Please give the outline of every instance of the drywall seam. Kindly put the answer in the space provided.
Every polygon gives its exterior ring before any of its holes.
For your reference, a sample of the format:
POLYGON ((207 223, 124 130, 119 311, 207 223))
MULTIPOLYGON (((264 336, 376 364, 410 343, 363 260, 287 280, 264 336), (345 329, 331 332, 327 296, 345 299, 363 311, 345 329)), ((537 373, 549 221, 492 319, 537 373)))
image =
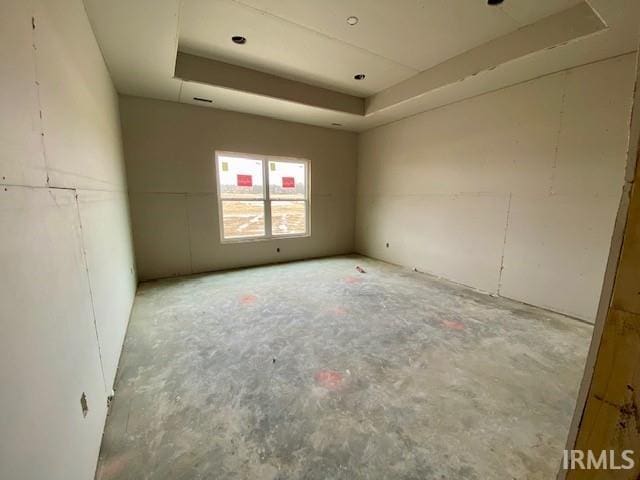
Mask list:
POLYGON ((93 292, 90 277, 89 268, 84 239, 84 235, 80 211, 80 207, 78 199, 78 190, 73 187, 74 195, 77 217, 80 230, 80 243, 88 287, 90 304, 94 330, 96 337, 98 353, 103 385, 105 390, 105 394, 108 395, 109 389, 106 384, 101 347, 101 344, 98 331, 93 292))
MULTIPOLYGON (((38 189, 45 189, 68 190, 76 190, 76 187, 68 187, 52 185, 33 185, 25 183, 14 183, 4 182, 0 180, 0 185, 8 187, 22 187, 38 189)), ((103 192, 120 193, 127 194, 128 190, 113 189, 91 188, 87 188, 83 187, 82 190, 99 192, 103 192)))
MULTIPOLYGON (((39 115, 39 119, 40 141, 46 177, 46 186, 53 188, 58 188, 51 184, 50 176, 50 172, 55 172, 68 174, 72 174, 78 177, 81 176, 75 172, 69 172, 59 169, 52 168, 48 163, 46 143, 46 133, 44 127, 44 115, 41 97, 40 80, 38 72, 38 49, 35 32, 37 25, 36 17, 32 14, 31 18, 32 30, 33 66, 35 78, 35 86, 39 115)), ((86 190, 90 190, 116 192, 126 192, 126 187, 123 189, 116 185, 98 178, 83 176, 87 179, 104 184, 106 188, 86 188, 86 190)), ((14 186, 31 186, 29 185, 17 184, 14 186)), ((83 9, 85 8, 83 2, 83 9)))
POLYGON ((35 84, 39 114, 39 121, 41 145, 46 175, 46 187, 41 188, 68 190, 73 190, 76 207, 76 212, 80 229, 80 243, 82 250, 82 254, 88 287, 93 326, 96 337, 98 353, 102 379, 102 383, 105 389, 105 393, 108 391, 105 382, 105 377, 101 347, 96 320, 96 315, 87 257, 84 242, 84 236, 78 199, 78 192, 76 188, 66 188, 56 187, 51 185, 49 173, 51 169, 47 161, 47 153, 43 117, 43 111, 41 98, 40 83, 38 72, 38 50, 35 32, 37 24, 35 15, 31 17, 32 27, 32 36, 33 58, 35 77, 35 84))
POLYGON ((105 379, 100 340, 98 334, 92 288, 89 276, 86 251, 84 244, 84 235, 82 229, 82 225, 78 200, 78 193, 76 188, 64 188, 51 186, 49 174, 50 168, 47 161, 47 152, 44 127, 39 75, 38 74, 38 66, 37 51, 38 51, 35 32, 36 28, 36 19, 33 15, 31 18, 32 24, 32 36, 33 58, 35 77, 35 84, 39 114, 40 139, 46 175, 46 187, 40 187, 42 188, 66 190, 73 190, 76 207, 76 212, 80 229, 80 241, 82 252, 90 299, 93 325, 96 338, 103 385, 105 385, 105 393, 106 391, 105 379))
MULTIPOLYGON (((559 314, 563 316, 592 327, 594 326, 594 324, 582 318, 575 316, 574 314, 568 313, 547 307, 538 305, 502 295, 497 294, 495 295, 489 293, 488 295, 505 299, 514 302, 532 307, 539 310, 543 310, 555 314, 559 314)), ((487 293, 479 290, 480 293, 487 293)))
POLYGON ((22 185, 5 185, 8 186, 26 188, 53 190, 60 190, 73 191, 76 205, 76 211, 80 232, 80 242, 86 275, 91 306, 92 316, 97 343, 98 353, 102 376, 102 382, 105 388, 105 392, 106 394, 109 390, 105 382, 105 378, 103 366, 101 347, 96 321, 95 307, 94 304, 92 288, 89 273, 89 269, 84 240, 83 230, 78 199, 78 192, 76 188, 64 187, 32 186, 22 185))
POLYGON ((44 137, 44 127, 42 105, 41 98, 40 85, 38 71, 36 36, 35 34, 36 24, 35 16, 31 16, 32 34, 32 43, 33 53, 32 57, 35 81, 35 88, 39 114, 39 119, 40 141, 46 177, 46 185, 50 185, 49 170, 49 166, 47 162, 47 152, 44 137))
MULTIPOLYGON (((565 313, 543 306, 530 303, 517 299, 490 292, 465 283, 455 281, 447 277, 439 275, 427 270, 421 270, 415 269, 413 271, 452 285, 464 287, 482 295, 485 295, 496 298, 502 298, 512 302, 524 305, 555 314, 559 314, 571 319, 592 327, 595 325, 581 318, 575 316, 570 313, 565 313)), ((368 254, 364 254, 356 251, 355 254, 369 258, 405 269, 409 268, 405 265, 396 263, 368 254)), ((352 254, 344 254, 344 256, 348 256, 352 254)), ((249 267, 238 267, 240 269, 249 267)), ((167 278, 176 278, 175 277, 165 277, 167 278)), ((325 257, 317 257, 320 258, 327 258, 325 257)), ((298 260, 291 260, 294 262, 298 260)))
POLYGON ((82 190, 92 190, 99 191, 118 192, 123 193, 127 191, 125 186, 119 186, 118 184, 103 180, 99 178, 86 175, 82 175, 77 172, 75 172, 58 168, 53 168, 49 167, 47 171, 63 174, 71 175, 79 179, 79 178, 92 181, 97 183, 101 183, 106 186, 101 188, 94 186, 82 186, 82 190))
MULTIPOLYGON (((594 324, 575 315, 554 309, 548 307, 526 302, 518 299, 487 291, 469 284, 458 282, 428 270, 420 270, 416 269, 415 271, 420 274, 427 275, 437 280, 470 289, 480 294, 496 298, 502 298, 512 302, 528 306, 555 314, 559 314, 571 319, 592 327, 594 324)), ((363 253, 356 249, 354 254, 369 258, 405 269, 409 268, 405 265, 396 263, 368 254, 363 253)), ((289 260, 279 263, 286 263, 298 261, 299 260, 289 260)), ((158 279, 152 279, 150 280, 145 280, 145 282, 151 282, 158 279)), ((252 268, 250 267, 238 267, 237 269, 252 268)), ((177 276, 168 276, 163 278, 174 278, 177 276)), ((310 257, 313 258, 327 258, 325 257, 310 257)), ((215 272, 226 271, 227 270, 220 270, 215 272)), ((353 254, 342 254, 346 256, 353 254)))
MULTIPOLYGON (((198 196, 216 194, 215 190, 209 190, 193 191, 189 192, 180 190, 181 191, 164 191, 160 190, 156 191, 138 190, 140 189, 133 190, 129 189, 120 193, 136 193, 143 194, 166 195, 181 195, 198 196)), ((318 193, 316 194, 312 193, 311 198, 330 198, 334 195, 330 193, 318 193)), ((478 196, 487 195, 491 195, 491 192, 472 192, 469 194, 478 196)), ((114 191, 112 190, 106 190, 83 188, 81 190, 104 191, 114 191)), ((387 195, 391 197, 395 196, 400 197, 404 197, 405 195, 396 194, 398 195, 387 195)), ((405 196, 420 196, 421 194, 412 195, 411 193, 405 196)), ((66 188, 64 187, 50 187, 53 188, 66 188)), ((18 187, 22 185, 14 185, 18 187)))
POLYGON ((558 163, 558 159, 560 146, 560 141, 562 133, 563 127, 567 89, 568 79, 568 71, 565 71, 562 85, 562 95, 560 105, 559 124, 555 144, 553 162, 552 161, 549 191, 549 196, 554 195, 554 185, 558 163))
POLYGON ((298 24, 278 15, 235 0, 230 0, 233 2, 244 8, 257 11, 261 15, 275 18, 284 23, 292 24, 310 31, 321 37, 327 38, 331 40, 351 47, 366 53, 386 60, 392 63, 413 71, 419 74, 419 70, 412 66, 406 65, 393 59, 387 57, 381 54, 367 49, 361 46, 355 45, 323 32, 318 31, 306 25, 298 24))
POLYGON ((511 210, 512 192, 510 192, 508 201, 506 219, 504 232, 504 236, 502 249, 497 288, 497 295, 500 295, 502 284, 502 275, 504 268, 504 259, 507 241, 511 210))
POLYGON ((32 189, 60 190, 76 190, 75 188, 71 187, 48 186, 44 185, 36 185, 20 184, 1 182, 0 180, 0 186, 7 187, 25 188, 32 189))

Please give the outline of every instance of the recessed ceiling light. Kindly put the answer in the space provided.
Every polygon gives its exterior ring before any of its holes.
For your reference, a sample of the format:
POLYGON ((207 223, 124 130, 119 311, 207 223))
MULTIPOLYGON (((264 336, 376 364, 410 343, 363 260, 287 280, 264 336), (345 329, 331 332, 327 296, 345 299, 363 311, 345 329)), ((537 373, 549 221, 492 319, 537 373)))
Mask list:
POLYGON ((346 20, 349 25, 353 26, 357 25, 359 21, 358 17, 354 16, 349 16, 346 20))
POLYGON ((241 44, 240 45, 247 43, 247 39, 245 37, 241 36, 232 36, 232 41, 237 44, 241 44))
POLYGON ((366 78, 365 74, 361 73, 354 75, 354 79, 357 80, 362 80, 366 78))
POLYGON ((502 4, 504 0, 489 0, 487 1, 488 5, 494 6, 502 4))
POLYGON ((210 99, 199 97, 193 97, 193 100, 201 102, 210 103, 212 103, 212 100, 210 99))

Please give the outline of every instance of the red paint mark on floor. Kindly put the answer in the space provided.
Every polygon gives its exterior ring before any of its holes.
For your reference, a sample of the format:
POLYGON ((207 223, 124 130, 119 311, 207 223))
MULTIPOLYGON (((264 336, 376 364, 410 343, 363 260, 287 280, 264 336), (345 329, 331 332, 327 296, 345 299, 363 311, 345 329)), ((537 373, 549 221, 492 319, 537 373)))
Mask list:
POLYGON ((362 279, 358 277, 352 276, 348 276, 344 279, 346 283, 353 284, 357 284, 362 282, 362 279))
POLYGON ((317 384, 329 390, 334 391, 338 390, 342 387, 343 379, 343 375, 339 372, 331 370, 320 370, 315 373, 314 378, 317 384))
POLYGON ((339 307, 332 308, 330 311, 331 314, 335 316, 345 316, 348 312, 345 308, 338 306, 339 307))
POLYGON ((129 454, 119 454, 114 457, 107 460, 99 467, 98 471, 97 480, 106 480, 115 477, 124 471, 129 461, 129 454))
POLYGON ((257 299, 258 298, 254 295, 250 294, 245 294, 247 295, 243 295, 240 299, 240 303, 244 305, 250 305, 255 303, 257 299))
POLYGON ((443 327, 448 328, 446 329, 461 331, 465 329, 465 325, 463 323, 456 321, 447 320, 443 320, 441 323, 443 327))

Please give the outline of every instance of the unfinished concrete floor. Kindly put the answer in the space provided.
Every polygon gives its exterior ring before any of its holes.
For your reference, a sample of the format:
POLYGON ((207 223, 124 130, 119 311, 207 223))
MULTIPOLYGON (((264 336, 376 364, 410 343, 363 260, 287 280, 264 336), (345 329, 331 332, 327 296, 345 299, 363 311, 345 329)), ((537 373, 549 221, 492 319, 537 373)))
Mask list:
POLYGON ((448 479, 553 479, 559 465, 592 328, 575 320, 501 298, 494 298, 424 275, 363 257, 339 257, 144 283, 139 287, 117 378, 116 395, 107 421, 97 475, 98 479, 448 479), (366 274, 357 273, 355 265, 364 266, 366 274))

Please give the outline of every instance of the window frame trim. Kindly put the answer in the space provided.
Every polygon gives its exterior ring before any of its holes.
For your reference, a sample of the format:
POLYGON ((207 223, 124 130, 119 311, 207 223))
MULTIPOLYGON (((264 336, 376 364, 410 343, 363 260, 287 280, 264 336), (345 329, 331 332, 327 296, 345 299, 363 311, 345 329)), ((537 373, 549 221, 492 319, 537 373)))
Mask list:
POLYGON ((219 238, 221 244, 245 243, 252 242, 269 241, 283 239, 304 238, 311 237, 311 160, 304 158, 288 157, 269 155, 250 154, 246 153, 215 150, 215 163, 216 189, 218 209, 219 238), (269 176, 269 161, 279 162, 300 163, 305 163, 305 198, 301 200, 274 199, 273 201, 303 201, 305 205, 305 233, 274 235, 272 229, 271 204, 269 176), (219 168, 221 156, 236 157, 252 160, 262 160, 262 170, 263 192, 262 198, 246 199, 223 199, 221 194, 219 168), (254 202, 261 201, 264 205, 264 217, 265 235, 257 236, 225 238, 224 233, 223 201, 241 201, 254 202))

